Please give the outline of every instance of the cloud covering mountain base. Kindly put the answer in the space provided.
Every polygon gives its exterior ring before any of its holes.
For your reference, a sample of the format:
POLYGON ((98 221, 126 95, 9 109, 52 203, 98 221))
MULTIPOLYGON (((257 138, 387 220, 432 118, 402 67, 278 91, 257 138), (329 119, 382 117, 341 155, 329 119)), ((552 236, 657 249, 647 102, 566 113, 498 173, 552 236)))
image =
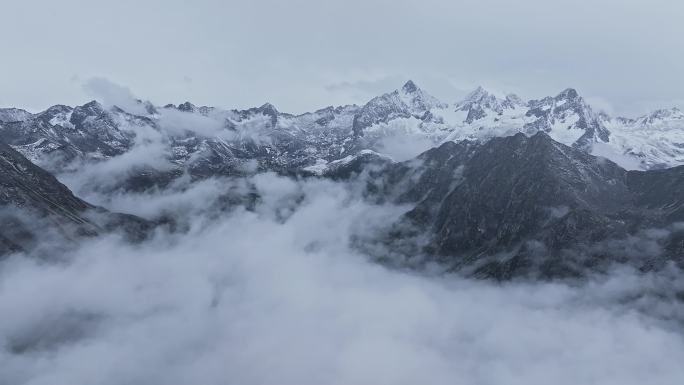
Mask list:
POLYGON ((259 191, 260 201, 250 210, 239 208, 210 218, 206 215, 217 193, 235 187, 231 181, 216 180, 191 192, 120 196, 118 201, 146 206, 148 217, 171 211, 188 219, 188 230, 179 234, 160 230, 146 242, 134 246, 113 235, 91 239, 55 263, 16 254, 0 262, 0 356, 0 384, 300 384, 307 383, 330 384, 566 384, 589 383, 614 384, 673 384, 684 378, 683 312, 676 296, 684 289, 677 271, 641 275, 627 270, 578 282, 508 282, 475 281, 448 274, 391 270, 370 260, 355 247, 352 239, 366 239, 404 212, 404 207, 372 205, 360 200, 354 186, 319 180, 305 182, 263 173, 248 181, 259 191), (165 205, 145 205, 164 198, 165 205))

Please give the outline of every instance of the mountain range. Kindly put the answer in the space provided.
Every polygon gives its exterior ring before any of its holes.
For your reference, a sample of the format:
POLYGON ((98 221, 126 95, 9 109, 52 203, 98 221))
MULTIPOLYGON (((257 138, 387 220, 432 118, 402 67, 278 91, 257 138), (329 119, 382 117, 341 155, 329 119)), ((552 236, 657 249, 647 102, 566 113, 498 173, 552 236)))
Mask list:
MULTIPOLYGON (((7 208, 25 208, 63 228, 68 223, 67 239, 76 234, 98 234, 104 229, 122 228, 141 239, 154 224, 131 215, 114 214, 80 200, 54 177, 80 171, 87 164, 101 164, 126 157, 127 172, 107 186, 108 191, 140 191, 165 187, 178 178, 243 177, 267 170, 298 178, 326 178, 364 183, 367 200, 409 205, 410 209, 379 238, 396 260, 407 263, 435 261, 448 268, 477 276, 509 279, 526 274, 548 278, 581 276, 586 269, 601 270, 620 262, 651 271, 671 263, 684 267, 684 140, 684 113, 675 108, 657 111, 638 118, 613 117, 595 110, 572 88, 553 96, 526 101, 513 94, 499 96, 479 87, 457 103, 444 103, 409 81, 400 88, 374 98, 361 106, 330 107, 299 115, 280 112, 271 104, 245 110, 229 110, 186 103, 160 106, 134 99, 121 106, 107 106, 95 101, 76 107, 57 105, 35 114, 17 108, 0 108, 1 202, 7 208)), ((30 231, 14 225, 0 228, 0 240, 5 253, 19 250, 32 239, 30 231)))
POLYGON ((399 136, 433 145, 466 139, 481 141, 522 132, 528 135, 543 131, 557 141, 612 160, 626 168, 643 170, 684 165, 684 114, 676 108, 659 110, 638 118, 611 117, 594 111, 574 89, 567 89, 554 96, 525 101, 513 94, 499 97, 480 87, 460 101, 453 103, 441 102, 409 81, 401 88, 374 98, 362 106, 352 105, 326 108, 299 115, 280 112, 271 104, 245 110, 229 110, 211 107, 198 107, 188 102, 157 107, 147 102, 132 101, 133 107, 105 106, 95 101, 76 107, 57 105, 35 114, 15 108, 0 109, 0 132, 4 141, 36 163, 56 172, 75 160, 101 160, 122 154, 150 140, 158 140, 170 168, 195 175, 231 174, 241 170, 247 162, 256 160, 259 169, 315 169, 363 150, 384 151, 385 139, 399 136))

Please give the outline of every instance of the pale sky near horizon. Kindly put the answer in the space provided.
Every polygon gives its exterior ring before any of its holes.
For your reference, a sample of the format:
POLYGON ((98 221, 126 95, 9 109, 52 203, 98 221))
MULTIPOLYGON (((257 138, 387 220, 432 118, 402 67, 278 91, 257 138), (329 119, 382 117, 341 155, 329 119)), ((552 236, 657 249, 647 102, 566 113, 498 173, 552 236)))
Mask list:
POLYGON ((0 27, 4 52, 0 74, 0 106, 14 106, 36 111, 54 104, 80 104, 95 97, 82 86, 91 77, 102 77, 129 88, 136 96, 160 104, 186 102, 230 108, 245 108, 271 102, 281 111, 298 113, 331 105, 363 103, 373 96, 399 87, 409 78, 430 93, 451 103, 478 85, 500 92, 514 92, 528 99, 554 94, 573 86, 598 109, 631 117, 658 107, 684 106, 684 1, 582 0, 573 1, 435 0, 260 1, 176 0, 101 1, 91 0, 1 0, 4 17, 0 27))

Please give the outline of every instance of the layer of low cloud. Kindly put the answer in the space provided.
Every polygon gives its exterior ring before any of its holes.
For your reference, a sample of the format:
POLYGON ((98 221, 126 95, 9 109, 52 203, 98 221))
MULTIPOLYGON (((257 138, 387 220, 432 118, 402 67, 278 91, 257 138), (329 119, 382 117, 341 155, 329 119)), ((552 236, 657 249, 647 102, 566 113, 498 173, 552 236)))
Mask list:
POLYGON ((373 262, 355 248, 351 240, 370 236, 404 212, 402 207, 371 205, 360 200, 354 187, 326 181, 300 181, 264 173, 244 181, 212 180, 183 189, 110 198, 117 209, 139 210, 148 201, 147 216, 167 211, 189 218, 189 231, 174 235, 161 231, 146 243, 131 245, 112 235, 91 240, 59 262, 52 263, 18 255, 0 262, 0 313, 5 315, 0 326, 0 384, 182 384, 191 383, 214 384, 368 384, 463 383, 486 384, 673 384, 683 377, 684 344, 679 323, 684 317, 678 305, 660 294, 677 290, 677 276, 664 271, 658 277, 619 271, 605 277, 575 284, 514 282, 505 284, 469 280, 457 277, 390 270, 373 262), (238 209, 207 221, 207 202, 245 182, 256 188, 262 198, 252 211, 238 209))

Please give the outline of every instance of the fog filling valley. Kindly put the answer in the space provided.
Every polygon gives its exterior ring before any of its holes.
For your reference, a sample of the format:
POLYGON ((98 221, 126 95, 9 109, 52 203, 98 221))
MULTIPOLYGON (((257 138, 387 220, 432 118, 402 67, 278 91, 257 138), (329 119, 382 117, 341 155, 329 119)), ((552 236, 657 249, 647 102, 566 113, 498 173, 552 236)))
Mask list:
POLYGON ((562 2, 539 0, 192 0, 3 0, 0 28, 4 58, 0 71, 0 385, 684 385, 684 0, 593 0, 562 2))
MULTIPOLYGON (((99 173, 87 168, 60 177, 78 196, 115 211, 134 213, 149 219, 169 215, 182 224, 181 229, 159 228, 148 240, 133 245, 116 234, 90 239, 49 260, 18 254, 0 261, 0 384, 369 384, 580 384, 675 384, 684 377, 683 311, 675 296, 684 289, 679 271, 640 274, 626 269, 580 281, 535 282, 522 280, 503 283, 465 278, 429 266, 420 270, 392 268, 376 262, 379 245, 374 245, 374 256, 366 255, 358 244, 371 243, 375 235, 405 212, 405 207, 370 203, 363 199, 358 184, 316 179, 296 179, 265 173, 242 179, 213 179, 192 183, 182 180, 165 189, 138 193, 109 193, 92 189, 95 177, 110 178, 117 172, 99 173), (226 212, 215 212, 215 203, 224 193, 247 194, 254 190, 260 198, 249 208, 239 205, 226 212)), ((114 163, 88 167, 119 167, 114 163)))

